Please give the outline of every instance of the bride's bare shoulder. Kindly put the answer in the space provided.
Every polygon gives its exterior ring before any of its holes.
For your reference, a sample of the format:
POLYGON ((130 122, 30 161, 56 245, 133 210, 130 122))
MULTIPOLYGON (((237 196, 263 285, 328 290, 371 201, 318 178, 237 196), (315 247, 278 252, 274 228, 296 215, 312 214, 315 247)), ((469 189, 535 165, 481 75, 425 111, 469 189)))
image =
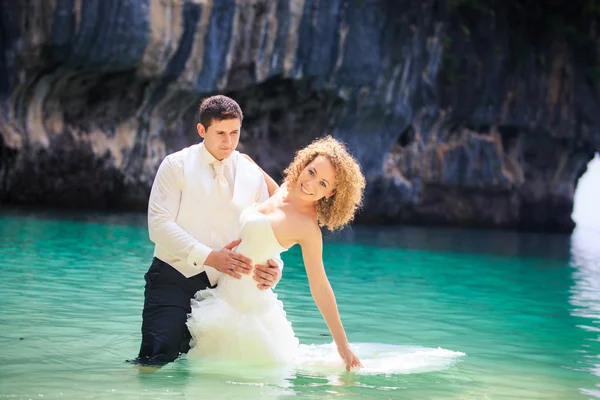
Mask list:
POLYGON ((321 230, 316 219, 311 217, 310 215, 303 214, 297 217, 299 218, 295 221, 296 225, 295 227, 298 235, 299 242, 311 242, 316 241, 320 242, 322 237, 321 230))

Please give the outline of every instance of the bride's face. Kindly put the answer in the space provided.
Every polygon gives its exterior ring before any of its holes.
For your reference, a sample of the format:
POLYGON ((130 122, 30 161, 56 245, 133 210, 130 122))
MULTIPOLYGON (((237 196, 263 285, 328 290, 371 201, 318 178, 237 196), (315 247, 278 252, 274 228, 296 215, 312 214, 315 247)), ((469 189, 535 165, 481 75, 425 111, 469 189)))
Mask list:
POLYGON ((318 155, 312 162, 307 165, 301 173, 298 178, 296 187, 301 197, 308 201, 317 201, 324 197, 328 197, 333 194, 336 186, 336 172, 334 167, 326 156, 318 155))

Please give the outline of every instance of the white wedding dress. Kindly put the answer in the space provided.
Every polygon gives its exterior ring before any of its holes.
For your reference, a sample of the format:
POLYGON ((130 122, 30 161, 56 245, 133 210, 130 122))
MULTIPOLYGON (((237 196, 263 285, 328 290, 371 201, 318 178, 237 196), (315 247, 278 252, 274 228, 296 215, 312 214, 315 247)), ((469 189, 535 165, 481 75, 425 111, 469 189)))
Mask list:
MULTIPOLYGON (((224 274, 220 276, 216 288, 199 291, 192 300, 191 311, 188 317, 187 325, 192 337, 189 357, 265 365, 290 364, 297 355, 299 342, 285 313, 282 303, 271 289, 263 291, 258 289, 252 274, 242 274, 242 279, 236 279, 224 274)), ((254 205, 245 209, 240 216, 240 237, 242 241, 235 251, 251 259, 253 264, 266 265, 268 260, 287 250, 279 244, 266 215, 259 212, 254 205)))
MULTIPOLYGON (((270 368, 277 365, 278 371, 285 371, 280 366, 309 371, 313 374, 330 371, 343 371, 345 365, 338 353, 334 343, 300 345, 288 320, 282 304, 272 290, 260 291, 251 274, 243 274, 239 280, 224 274, 219 278, 217 288, 199 291, 192 300, 191 311, 186 324, 192 336, 191 347, 187 357, 213 361, 200 364, 209 369, 225 364, 227 373, 232 373, 231 365, 242 367, 250 365, 270 368)), ((361 360, 365 368, 360 370, 360 374, 400 374, 426 372, 450 367, 465 354, 444 349, 374 343, 352 343, 352 348, 361 360)), ((236 251, 250 258, 254 264, 266 264, 268 260, 287 250, 278 243, 267 217, 252 206, 243 211, 240 217, 241 228, 240 235, 242 240, 236 251)), ((244 369, 255 373, 257 369, 244 369)))

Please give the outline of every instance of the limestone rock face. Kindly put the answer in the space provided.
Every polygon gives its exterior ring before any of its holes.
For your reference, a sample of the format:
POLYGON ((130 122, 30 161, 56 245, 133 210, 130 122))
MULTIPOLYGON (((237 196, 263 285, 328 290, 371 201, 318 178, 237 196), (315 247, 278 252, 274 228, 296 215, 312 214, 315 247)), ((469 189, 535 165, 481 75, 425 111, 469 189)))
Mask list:
MULTIPOLYGON (((475 7, 469 1, 349 0, 47 0, 0 2, 0 203, 144 210, 155 173, 164 155, 200 141, 195 129, 197 104, 203 97, 222 92, 239 101, 245 113, 240 147, 277 179, 298 148, 327 133, 345 141, 356 155, 369 181, 365 206, 356 221, 367 223, 419 223, 569 231, 573 224, 570 217, 576 183, 595 151, 600 150, 600 122, 597 17, 567 16, 564 24, 576 22, 582 33, 574 39, 563 30, 518 19, 509 1, 504 5, 475 7)), ((528 14, 545 21, 545 9, 528 14)))

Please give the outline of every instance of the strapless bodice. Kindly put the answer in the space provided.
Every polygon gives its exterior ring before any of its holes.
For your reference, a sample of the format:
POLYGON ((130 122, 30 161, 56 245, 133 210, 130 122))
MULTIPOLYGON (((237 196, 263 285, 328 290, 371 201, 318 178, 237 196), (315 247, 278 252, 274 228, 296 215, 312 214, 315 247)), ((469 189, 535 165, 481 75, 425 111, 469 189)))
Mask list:
MULTIPOLYGON (((269 259, 277 257, 286 250, 278 241, 274 233, 267 216, 258 211, 254 205, 245 209, 240 216, 240 233, 241 243, 233 250, 251 259, 253 264, 267 265, 269 259)), ((263 291, 257 288, 258 282, 252 278, 254 274, 242 274, 242 279, 236 279, 224 274, 219 277, 218 284, 218 291, 233 306, 239 309, 249 309, 257 306, 261 297, 272 295, 272 290, 263 291)))
POLYGON ((241 214, 239 219, 240 225, 240 234, 241 242, 238 246, 235 251, 240 253, 251 259, 254 264, 265 264, 269 259, 277 256, 282 252, 288 250, 280 245, 274 233, 267 216, 258 211, 254 205, 245 209, 241 214))

